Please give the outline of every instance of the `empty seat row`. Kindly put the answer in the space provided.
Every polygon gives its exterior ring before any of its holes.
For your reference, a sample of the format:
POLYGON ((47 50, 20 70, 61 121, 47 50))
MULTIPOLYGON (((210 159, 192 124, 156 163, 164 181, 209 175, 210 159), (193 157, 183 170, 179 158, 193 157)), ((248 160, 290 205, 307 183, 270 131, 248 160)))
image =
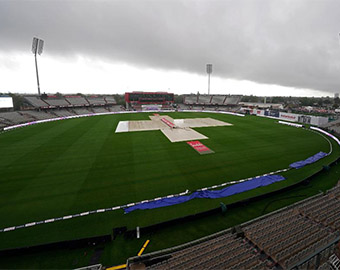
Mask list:
POLYGON ((104 97, 87 97, 87 101, 92 105, 104 105, 106 104, 106 100, 105 102, 104 97))
POLYGON ((288 219, 283 223, 279 223, 278 225, 280 226, 270 226, 265 229, 261 231, 261 230, 256 231, 256 233, 253 233, 252 239, 256 241, 264 241, 264 240, 272 237, 278 234, 280 234, 286 231, 291 230, 297 227, 301 227, 305 222, 306 224, 306 220, 299 216, 296 216, 296 217, 288 219))
POLYGON ((27 115, 31 115, 29 116, 33 117, 37 120, 49 119, 57 117, 55 115, 44 111, 25 111, 24 114, 27 115))
POLYGON ((213 258, 217 256, 215 255, 221 254, 225 254, 227 251, 230 256, 236 256, 241 253, 242 253, 242 247, 240 243, 232 242, 234 243, 221 243, 218 245, 210 245, 208 248, 204 247, 200 248, 202 249, 196 249, 188 254, 188 253, 179 257, 174 257, 175 261, 173 266, 177 266, 176 267, 180 265, 182 267, 188 264, 193 265, 201 264, 202 260, 202 255, 204 255, 205 260, 209 260, 209 258, 213 258))
POLYGON ((49 105, 41 99, 37 97, 24 97, 24 98, 28 103, 37 108, 46 107, 50 106, 49 105))
POLYGON ((318 230, 317 229, 316 225, 313 226, 310 222, 309 224, 303 224, 302 226, 292 227, 294 228, 288 227, 287 226, 288 230, 285 231, 274 236, 268 235, 270 236, 262 241, 260 239, 256 242, 258 246, 262 248, 262 249, 266 249, 273 245, 277 242, 281 242, 288 239, 292 238, 295 235, 304 234, 306 235, 314 230, 318 230), (313 228, 310 227, 315 227, 313 228))
POLYGON ((55 106, 66 107, 70 105, 64 98, 46 98, 48 99, 43 100, 51 106, 55 106))
POLYGON ((35 120, 31 117, 29 118, 24 116, 18 112, 3 112, 5 113, 0 113, 0 118, 4 119, 15 124, 23 123, 25 122, 29 122, 31 120, 35 120))
POLYGON ((284 265, 288 268, 292 267, 293 266, 297 263, 304 260, 306 258, 315 253, 317 250, 322 248, 333 242, 336 236, 337 238, 338 233, 330 233, 322 236, 319 235, 318 239, 311 245, 305 248, 298 253, 294 255, 289 257, 284 263, 284 265))

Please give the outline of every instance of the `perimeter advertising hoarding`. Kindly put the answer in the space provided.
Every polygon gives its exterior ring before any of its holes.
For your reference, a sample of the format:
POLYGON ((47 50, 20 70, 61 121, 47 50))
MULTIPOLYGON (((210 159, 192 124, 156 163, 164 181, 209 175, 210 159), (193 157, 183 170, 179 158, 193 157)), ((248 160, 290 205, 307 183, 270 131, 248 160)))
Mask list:
POLYGON ((253 109, 251 113, 254 115, 265 115, 265 111, 263 110, 257 109, 253 109))
POLYGON ((286 113, 280 112, 280 119, 282 119, 288 121, 297 122, 305 124, 309 124, 319 126, 323 125, 327 123, 328 123, 328 117, 315 116, 311 115, 302 115, 290 113, 286 113))
POLYGON ((12 97, 1 97, 0 95, 0 109, 3 108, 13 108, 13 101, 12 97))
POLYGON ((291 113, 288 113, 280 112, 280 118, 286 120, 286 121, 290 121, 297 122, 299 117, 299 115, 291 113))

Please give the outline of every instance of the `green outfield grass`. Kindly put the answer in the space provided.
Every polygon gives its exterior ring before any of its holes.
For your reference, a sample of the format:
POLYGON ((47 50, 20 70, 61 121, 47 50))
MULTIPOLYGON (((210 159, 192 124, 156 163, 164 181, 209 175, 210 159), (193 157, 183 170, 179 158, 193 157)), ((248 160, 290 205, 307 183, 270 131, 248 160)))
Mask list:
MULTIPOLYGON (((159 131, 149 131, 114 134, 115 128, 120 120, 147 120, 150 113, 138 113, 90 117, 46 123, 27 127, 0 134, 0 172, 0 228, 8 227, 46 219, 125 204, 181 192, 187 189, 191 191, 207 186, 259 175, 288 167, 290 163, 304 159, 320 151, 329 152, 329 142, 319 135, 310 131, 277 124, 275 120, 251 116, 241 117, 210 113, 167 113, 174 118, 212 117, 233 124, 233 126, 194 129, 210 138, 201 142, 216 153, 208 155, 199 155, 184 142, 172 143, 159 131)), ((337 158, 340 152, 339 148, 333 140, 333 154, 312 165, 307 166, 299 170, 291 170, 282 174, 287 180, 262 188, 246 192, 223 199, 210 200, 196 199, 186 203, 169 207, 143 211, 136 211, 125 215, 122 210, 98 214, 21 229, 12 232, 0 233, 0 249, 10 248, 92 236, 111 233, 112 228, 120 226, 131 228, 148 225, 210 209, 218 206, 221 201, 227 204, 242 199, 275 190, 302 180, 337 158)))

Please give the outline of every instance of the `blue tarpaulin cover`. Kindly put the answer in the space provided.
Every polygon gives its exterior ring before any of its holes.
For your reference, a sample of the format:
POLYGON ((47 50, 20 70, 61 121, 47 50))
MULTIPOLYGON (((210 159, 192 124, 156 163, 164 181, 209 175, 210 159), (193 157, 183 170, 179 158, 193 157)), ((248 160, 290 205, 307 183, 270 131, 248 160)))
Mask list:
POLYGON ((315 162, 326 156, 327 156, 327 154, 321 151, 320 152, 308 158, 308 159, 296 162, 289 165, 292 168, 298 169, 304 167, 304 166, 315 162))
POLYGON ((220 190, 211 190, 197 191, 189 195, 177 196, 141 203, 135 205, 124 209, 125 213, 128 213, 140 209, 140 210, 151 209, 168 206, 174 205, 186 202, 195 198, 202 198, 213 199, 226 197, 243 192, 253 189, 271 184, 280 181, 285 180, 284 176, 278 175, 268 175, 254 178, 247 181, 232 185, 220 190))

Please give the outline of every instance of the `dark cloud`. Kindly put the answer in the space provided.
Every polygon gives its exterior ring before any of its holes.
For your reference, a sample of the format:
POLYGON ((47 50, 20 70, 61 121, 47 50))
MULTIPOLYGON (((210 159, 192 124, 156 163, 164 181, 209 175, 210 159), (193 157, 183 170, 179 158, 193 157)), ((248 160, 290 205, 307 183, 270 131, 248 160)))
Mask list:
POLYGON ((163 1, 159 0, 149 1, 138 0, 106 1, 9 1, 0 1, 0 51, 26 51, 30 49, 32 36, 42 37, 46 43, 44 54, 68 57, 78 54, 100 57, 108 61, 116 61, 129 63, 135 65, 167 70, 174 69, 204 74, 206 63, 213 63, 214 75, 225 78, 251 80, 255 82, 314 89, 332 92, 340 92, 340 47, 338 38, 340 11, 340 4, 338 0, 331 1, 289 0, 274 1, 270 0, 200 1, 163 1))

